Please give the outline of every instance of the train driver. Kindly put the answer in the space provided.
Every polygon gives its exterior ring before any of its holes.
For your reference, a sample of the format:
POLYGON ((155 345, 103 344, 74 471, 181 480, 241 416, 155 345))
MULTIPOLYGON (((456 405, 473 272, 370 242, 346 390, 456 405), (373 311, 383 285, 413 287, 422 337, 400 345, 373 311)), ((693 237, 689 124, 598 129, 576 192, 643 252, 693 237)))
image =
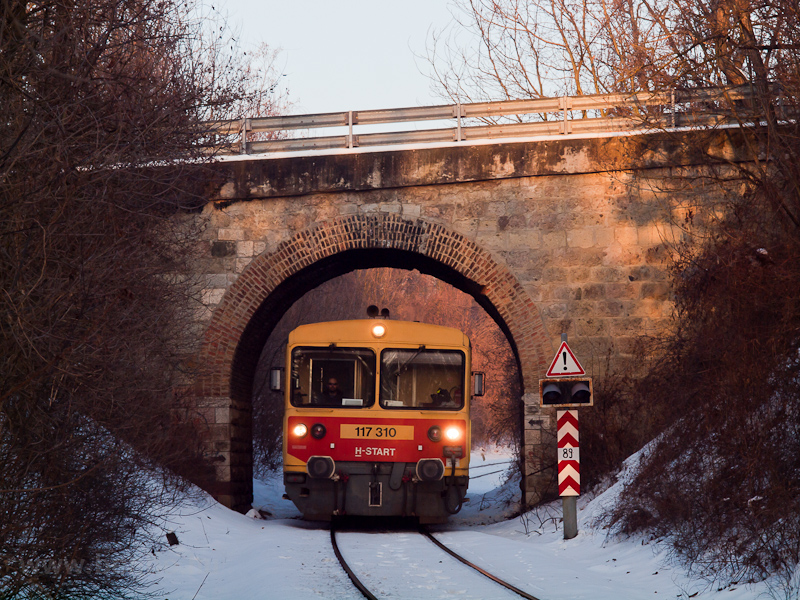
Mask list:
POLYGON ((325 389, 316 397, 316 404, 325 405, 341 405, 343 396, 343 393, 339 387, 338 381, 334 376, 328 379, 325 389))

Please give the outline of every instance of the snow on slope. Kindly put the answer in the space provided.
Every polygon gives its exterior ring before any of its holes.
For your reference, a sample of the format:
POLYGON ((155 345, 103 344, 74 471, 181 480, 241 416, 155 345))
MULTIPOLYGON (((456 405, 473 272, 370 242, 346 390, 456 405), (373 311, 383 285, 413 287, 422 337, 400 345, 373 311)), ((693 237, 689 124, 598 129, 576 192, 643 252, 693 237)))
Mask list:
MULTIPOLYGON (((694 598, 698 600, 748 600, 767 596, 768 584, 736 586, 720 590, 689 578, 681 568, 670 564, 660 546, 640 539, 612 540, 597 523, 604 507, 612 502, 622 487, 621 481, 596 497, 579 497, 579 534, 574 540, 562 540, 560 501, 521 516, 512 517, 519 497, 519 478, 503 483, 511 456, 504 448, 473 451, 473 477, 468 501, 450 523, 435 528, 436 535, 445 543, 494 574, 544 600, 637 600, 645 598, 694 598)), ((325 524, 302 521, 290 501, 283 500, 280 473, 266 481, 255 481, 254 506, 272 513, 266 520, 257 520, 226 509, 201 492, 172 508, 161 529, 176 532, 181 544, 170 547, 166 542, 148 554, 147 565, 153 572, 163 599, 274 599, 297 600, 309 598, 355 599, 361 597, 340 567, 330 546, 329 532, 325 524)), ((433 600, 439 598, 478 597, 465 585, 440 589, 410 585, 408 573, 383 559, 379 570, 385 597, 433 600)), ((430 562, 432 577, 462 569, 429 543, 430 555, 416 551, 415 575, 430 562)), ((362 534, 354 551, 364 561, 384 550, 371 548, 369 534, 362 534)))

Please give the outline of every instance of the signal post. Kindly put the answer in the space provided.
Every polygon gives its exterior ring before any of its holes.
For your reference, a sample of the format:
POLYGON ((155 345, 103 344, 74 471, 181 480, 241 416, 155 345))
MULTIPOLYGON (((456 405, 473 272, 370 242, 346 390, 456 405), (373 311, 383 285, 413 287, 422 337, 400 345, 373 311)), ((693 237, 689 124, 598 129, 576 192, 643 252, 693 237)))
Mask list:
POLYGON ((562 334, 562 343, 546 374, 546 378, 539 381, 541 406, 569 409, 557 411, 557 432, 558 478, 559 494, 562 498, 562 504, 564 528, 564 539, 573 539, 577 534, 577 497, 580 493, 579 423, 577 407, 582 406, 593 406, 592 378, 586 376, 585 371, 567 344, 567 334, 562 334))

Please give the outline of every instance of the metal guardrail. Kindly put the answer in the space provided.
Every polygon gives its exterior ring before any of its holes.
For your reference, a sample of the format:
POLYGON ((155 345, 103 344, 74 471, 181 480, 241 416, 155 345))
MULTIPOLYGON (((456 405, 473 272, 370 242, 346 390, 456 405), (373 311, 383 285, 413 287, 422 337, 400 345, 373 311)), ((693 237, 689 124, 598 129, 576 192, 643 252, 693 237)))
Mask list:
POLYGON ((622 132, 648 128, 720 125, 728 121, 741 123, 741 115, 735 119, 729 108, 734 103, 756 98, 755 90, 745 86, 736 88, 712 88, 664 93, 606 94, 404 108, 352 111, 205 122, 210 135, 229 139, 210 144, 224 154, 251 154, 397 145, 423 143, 471 142, 503 138, 622 132), (426 121, 454 119, 453 127, 387 132, 357 133, 353 129, 358 126, 426 121), (316 135, 309 137, 288 137, 289 132, 301 130, 317 130, 332 127, 347 128, 347 133, 338 135, 316 135), (515 116, 518 122, 490 123, 493 118, 515 116), (281 139, 257 139, 265 136, 274 136, 281 139))

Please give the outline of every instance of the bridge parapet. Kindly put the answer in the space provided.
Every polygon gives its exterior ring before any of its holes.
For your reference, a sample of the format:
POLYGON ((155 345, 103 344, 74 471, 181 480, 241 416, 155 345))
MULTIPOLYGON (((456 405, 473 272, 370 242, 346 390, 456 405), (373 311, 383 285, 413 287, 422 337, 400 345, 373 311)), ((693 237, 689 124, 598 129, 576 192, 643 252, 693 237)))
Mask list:
POLYGON ((757 95, 749 86, 660 92, 617 93, 443 105, 252 118, 209 122, 205 125, 212 134, 223 137, 215 147, 223 154, 253 154, 362 148, 374 149, 409 144, 483 143, 494 140, 520 138, 537 139, 558 135, 598 136, 659 130, 739 124, 750 118, 743 112, 733 116, 726 108, 731 102, 749 101, 757 95), (401 123, 415 123, 414 130, 386 132, 386 126, 401 123), (293 137, 296 131, 306 131, 305 136, 293 137), (366 131, 381 125, 382 131, 366 131))

